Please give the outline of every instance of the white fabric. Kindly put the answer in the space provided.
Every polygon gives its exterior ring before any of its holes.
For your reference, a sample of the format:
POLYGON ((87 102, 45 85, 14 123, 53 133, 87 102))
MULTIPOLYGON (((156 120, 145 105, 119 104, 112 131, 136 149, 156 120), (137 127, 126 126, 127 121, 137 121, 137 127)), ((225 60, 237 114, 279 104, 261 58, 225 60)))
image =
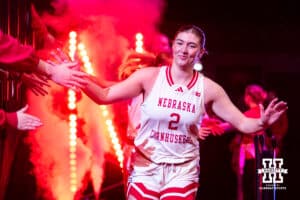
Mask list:
POLYGON ((192 133, 190 129, 191 126, 195 127, 199 130, 201 121, 204 114, 203 76, 199 72, 195 72, 194 85, 189 89, 186 85, 170 84, 170 79, 172 79, 169 72, 170 68, 166 67, 161 67, 151 92, 141 105, 141 127, 135 139, 135 145, 146 158, 156 163, 182 163, 199 158, 199 145, 197 133, 192 133))
POLYGON ((136 155, 134 161, 133 171, 128 181, 130 183, 135 183, 140 182, 144 184, 149 189, 159 192, 167 188, 174 187, 183 187, 186 185, 181 185, 177 183, 185 182, 187 185, 199 181, 200 166, 199 165, 199 159, 195 159, 184 163, 176 164, 161 163, 159 164, 154 163, 144 157, 140 152, 136 152, 136 155))

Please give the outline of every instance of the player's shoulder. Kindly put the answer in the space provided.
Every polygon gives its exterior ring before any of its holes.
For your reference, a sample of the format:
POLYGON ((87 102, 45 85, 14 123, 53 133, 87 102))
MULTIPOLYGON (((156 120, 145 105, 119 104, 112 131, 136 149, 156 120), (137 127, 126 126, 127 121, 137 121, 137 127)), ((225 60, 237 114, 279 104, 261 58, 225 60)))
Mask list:
POLYGON ((216 88, 222 87, 217 83, 217 82, 208 77, 203 75, 204 79, 204 85, 209 88, 211 87, 216 88))
POLYGON ((204 91, 206 95, 204 95, 208 98, 206 99, 212 99, 225 93, 224 89, 223 88, 220 84, 210 78, 206 77, 204 77, 204 91))

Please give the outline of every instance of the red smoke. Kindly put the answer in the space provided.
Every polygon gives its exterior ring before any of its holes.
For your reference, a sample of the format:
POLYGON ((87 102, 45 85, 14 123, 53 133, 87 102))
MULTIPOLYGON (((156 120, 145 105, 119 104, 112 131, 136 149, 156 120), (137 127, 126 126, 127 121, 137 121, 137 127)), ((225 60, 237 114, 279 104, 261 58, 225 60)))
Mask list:
MULTIPOLYGON (((89 56, 97 77, 112 80, 117 80, 117 71, 120 64, 127 51, 134 48, 135 38, 135 34, 139 32, 143 33, 147 50, 147 46, 159 32, 157 28, 160 22, 162 14, 165 4, 163 0, 87 0, 56 0, 51 4, 55 8, 55 12, 50 14, 46 13, 41 14, 42 20, 47 26, 56 39, 65 43, 69 32, 73 30, 78 32, 79 40, 85 44, 89 56)), ((41 118, 44 124, 36 133, 31 135, 30 142, 32 145, 32 155, 31 159, 35 167, 34 172, 38 180, 39 187, 45 199, 50 199, 65 200, 74 198, 74 194, 70 192, 69 187, 68 134, 68 124, 67 119, 63 120, 65 113, 61 113, 64 107, 61 105, 53 107, 53 101, 61 103, 66 101, 67 95, 64 90, 60 87, 52 85, 50 93, 47 97, 37 97, 29 94, 29 102, 32 113, 41 118)), ((84 121, 82 129, 85 133, 86 142, 84 143, 79 139, 77 143, 78 149, 77 155, 78 163, 78 173, 77 182, 80 183, 87 171, 90 171, 96 191, 99 193, 103 179, 103 171, 102 166, 104 162, 104 152, 107 151, 109 142, 107 137, 102 132, 101 118, 98 110, 98 106, 84 95, 78 104, 78 116, 84 121)))

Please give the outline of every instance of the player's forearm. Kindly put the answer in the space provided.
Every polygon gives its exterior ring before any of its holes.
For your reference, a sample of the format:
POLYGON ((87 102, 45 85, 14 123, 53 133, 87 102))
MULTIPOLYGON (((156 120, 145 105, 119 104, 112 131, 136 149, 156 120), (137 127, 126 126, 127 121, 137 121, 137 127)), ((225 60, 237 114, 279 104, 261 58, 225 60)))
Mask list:
POLYGON ((98 84, 91 80, 88 80, 88 84, 82 89, 84 93, 96 103, 99 104, 108 104, 112 102, 108 101, 107 96, 109 89, 110 88, 103 88, 98 85, 98 84))
POLYGON ((247 134, 254 134, 258 132, 263 131, 266 127, 267 125, 260 119, 262 118, 251 118, 245 117, 242 121, 236 128, 240 131, 247 134))
POLYGON ((89 76, 89 79, 98 85, 103 88, 109 87, 117 83, 118 82, 113 81, 109 81, 102 79, 99 78, 94 76, 89 76))

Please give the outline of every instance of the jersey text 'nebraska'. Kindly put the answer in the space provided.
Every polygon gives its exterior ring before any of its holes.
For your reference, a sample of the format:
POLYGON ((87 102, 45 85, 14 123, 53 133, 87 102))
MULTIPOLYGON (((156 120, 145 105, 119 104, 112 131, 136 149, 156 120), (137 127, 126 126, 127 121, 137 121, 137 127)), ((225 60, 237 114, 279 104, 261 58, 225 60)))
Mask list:
POLYGON ((174 109, 190 112, 194 113, 196 112, 195 109, 196 108, 195 104, 194 104, 187 102, 183 101, 179 101, 175 99, 165 98, 159 98, 158 101, 158 107, 164 107, 174 109))

